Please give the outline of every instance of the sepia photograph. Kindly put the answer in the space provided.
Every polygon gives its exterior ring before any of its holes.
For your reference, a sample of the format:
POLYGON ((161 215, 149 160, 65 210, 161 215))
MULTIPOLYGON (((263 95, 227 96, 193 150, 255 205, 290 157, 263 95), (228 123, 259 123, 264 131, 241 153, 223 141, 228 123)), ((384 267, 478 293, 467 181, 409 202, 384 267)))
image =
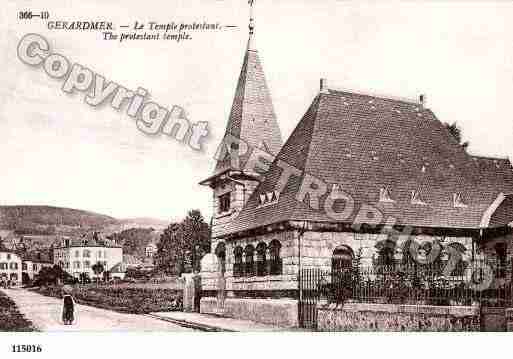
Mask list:
MULTIPOLYGON (((2 5, 0 40, 2 75, 0 92, 0 333, 1 351, 9 355, 24 352, 47 354, 70 351, 45 340, 76 348, 74 343, 97 343, 83 348, 83 356, 108 346, 110 355, 139 356, 130 347, 146 343, 182 342, 209 355, 209 348, 233 347, 239 354, 255 347, 255 357, 263 358, 255 338, 271 338, 276 347, 288 342, 303 357, 318 344, 327 356, 334 353, 323 341, 329 338, 336 345, 364 345, 376 339, 374 358, 386 347, 389 354, 412 334, 418 352, 426 340, 457 340, 461 334, 495 332, 485 338, 500 338, 513 329, 513 132, 511 101, 513 81, 513 1, 504 1, 194 0, 132 2, 117 0, 8 0, 2 5), (200 346, 202 332, 232 332, 207 338, 200 346), (113 353, 110 338, 123 349, 113 353)), ((360 349, 352 348, 344 355, 361 355, 360 349)))

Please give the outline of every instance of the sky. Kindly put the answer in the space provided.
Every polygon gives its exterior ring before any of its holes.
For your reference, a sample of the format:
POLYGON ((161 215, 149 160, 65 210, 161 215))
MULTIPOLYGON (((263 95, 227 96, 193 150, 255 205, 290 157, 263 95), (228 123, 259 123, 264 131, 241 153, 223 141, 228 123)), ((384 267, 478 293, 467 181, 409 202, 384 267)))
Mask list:
MULTIPOLYGON (((198 182, 212 174, 216 147, 224 133, 247 41, 248 5, 246 0, 191 0, 132 2, 117 0, 45 1, 44 8, 38 1, 8 0, 0 14, 0 63, 2 71, 0 93, 0 205, 52 205, 90 210, 119 218, 150 217, 173 220, 183 217, 188 209, 199 208, 207 218, 211 215, 211 193, 208 187, 199 186, 198 182), (139 131, 130 117, 107 106, 93 108, 84 103, 84 94, 66 94, 61 89, 62 81, 50 78, 42 69, 25 65, 16 56, 17 43, 26 33, 39 33, 47 38, 53 50, 130 89, 142 87, 148 90, 152 100, 162 105, 183 107, 192 122, 208 121, 210 132, 203 151, 194 151, 186 145, 166 136, 148 136, 139 131), (48 10, 51 20, 103 20, 121 24, 140 22, 215 22, 236 27, 213 32, 194 33, 191 40, 179 43, 168 41, 135 41, 122 43, 103 40, 98 32, 50 31, 42 20, 17 20, 17 12, 25 9, 48 10)), ((417 98, 420 93, 426 94, 428 105, 442 122, 458 122, 473 154, 506 157, 513 155, 513 126, 510 95, 513 83, 513 1, 361 1, 255 0, 256 42, 284 139, 289 135, 317 93, 320 78, 327 78, 330 87, 376 93, 397 97, 417 98)))

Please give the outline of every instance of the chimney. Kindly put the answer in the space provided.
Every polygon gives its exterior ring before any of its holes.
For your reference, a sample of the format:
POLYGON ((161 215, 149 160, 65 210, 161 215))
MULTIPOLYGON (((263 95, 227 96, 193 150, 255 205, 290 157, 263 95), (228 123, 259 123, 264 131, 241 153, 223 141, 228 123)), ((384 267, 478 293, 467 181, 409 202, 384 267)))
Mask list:
POLYGON ((320 93, 328 94, 329 92, 328 90, 327 79, 323 78, 321 78, 320 81, 320 93))
POLYGON ((426 99, 426 95, 424 94, 420 94, 419 97, 419 102, 422 108, 426 108, 426 103, 427 105, 426 99))

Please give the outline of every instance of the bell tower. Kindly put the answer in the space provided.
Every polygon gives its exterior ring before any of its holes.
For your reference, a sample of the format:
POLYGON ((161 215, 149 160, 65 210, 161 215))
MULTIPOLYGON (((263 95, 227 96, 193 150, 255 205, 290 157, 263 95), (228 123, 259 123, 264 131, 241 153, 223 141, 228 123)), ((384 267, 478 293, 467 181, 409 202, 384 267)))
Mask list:
POLYGON ((213 192, 213 209, 212 232, 213 240, 223 232, 223 225, 234 219, 242 209, 251 194, 259 183, 262 174, 249 169, 247 165, 254 151, 264 152, 271 155, 276 155, 283 144, 280 129, 277 121, 262 65, 255 44, 254 0, 250 0, 249 36, 241 70, 236 89, 232 106, 224 136, 216 155, 216 163, 213 175, 199 183, 211 187, 213 192))

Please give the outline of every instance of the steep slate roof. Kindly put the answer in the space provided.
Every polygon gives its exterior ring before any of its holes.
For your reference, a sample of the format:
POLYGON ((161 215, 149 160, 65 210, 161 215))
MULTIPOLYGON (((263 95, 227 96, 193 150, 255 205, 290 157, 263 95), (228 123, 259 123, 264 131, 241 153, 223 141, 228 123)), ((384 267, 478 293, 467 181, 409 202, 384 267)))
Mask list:
POLYGON ((12 253, 17 255, 16 251, 12 250, 13 249, 8 248, 4 245, 2 244, 4 243, 0 243, 0 252, 3 253, 12 253))
POLYGON ((38 263, 53 263, 53 262, 48 252, 27 252, 29 253, 24 253, 22 256, 23 261, 30 261, 38 263))
MULTIPOLYGON (((266 81, 263 69, 257 51, 250 48, 250 43, 245 54, 243 64, 239 78, 224 138, 225 143, 229 143, 229 139, 225 141, 227 135, 244 141, 252 148, 259 148, 271 154, 277 154, 283 144, 280 129, 277 122, 270 94, 266 81)), ((218 174, 228 169, 236 169, 231 164, 231 156, 235 157, 234 162, 243 166, 252 151, 242 154, 234 150, 216 163, 214 174, 218 174)), ((239 146, 239 150, 243 150, 243 146, 239 146)))
MULTIPOLYGON (((328 189, 333 183, 338 185, 355 200, 355 210, 347 221, 352 224, 361 204, 365 203, 377 207, 386 217, 391 216, 397 219, 397 224, 426 227, 449 228, 479 228, 483 214, 500 193, 513 193, 513 174, 509 160, 489 159, 468 155, 431 111, 417 103, 346 92, 330 90, 318 95, 277 156, 266 175, 265 179, 253 193, 242 212, 218 236, 287 220, 334 221, 322 211, 308 208, 308 197, 301 203, 295 199, 305 172, 328 184, 328 189), (277 203, 259 207, 259 195, 276 190, 282 170, 277 164, 278 159, 303 171, 302 177, 291 176, 277 203), (394 203, 379 203, 379 193, 381 188, 387 188, 394 203), (462 208, 453 208, 453 193, 460 193, 462 201, 468 206, 462 208), (411 191, 417 191, 426 205, 411 204, 411 191)), ((498 221, 493 217, 490 225, 498 226, 508 223, 513 218, 509 217, 498 221)), ((335 211, 343 211, 343 203, 335 202, 335 211)), ((326 196, 322 196, 320 203, 322 209, 326 196)))
POLYGON ((120 247, 122 246, 116 245, 114 241, 104 237, 98 233, 96 240, 94 234, 95 233, 88 233, 80 237, 75 237, 70 240, 70 247, 120 247))

